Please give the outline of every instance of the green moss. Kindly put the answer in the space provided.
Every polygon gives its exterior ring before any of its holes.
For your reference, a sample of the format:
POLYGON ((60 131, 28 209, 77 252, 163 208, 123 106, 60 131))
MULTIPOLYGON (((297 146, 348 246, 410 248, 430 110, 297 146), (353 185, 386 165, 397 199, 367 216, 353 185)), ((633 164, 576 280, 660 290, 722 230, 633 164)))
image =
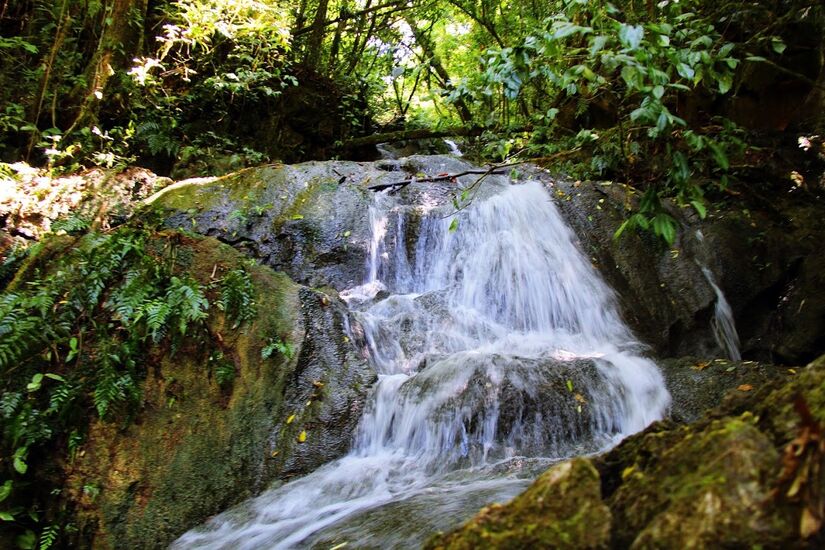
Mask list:
MULTIPOLYGON (((257 317, 233 332, 221 312, 213 312, 208 321, 209 341, 199 344, 193 343, 173 355, 162 355, 158 367, 150 371, 143 385, 144 408, 136 422, 121 433, 107 423, 94 422, 82 454, 68 469, 67 493, 78 509, 77 521, 83 535, 96 546, 118 548, 162 548, 187 529, 261 488, 261 484, 272 478, 274 464, 270 457, 270 436, 274 418, 282 416, 283 388, 296 360, 281 356, 265 360, 260 357, 267 335, 279 334, 298 350, 302 336, 298 287, 287 277, 260 266, 252 266, 251 274, 258 301, 257 317), (208 370, 208 356, 218 350, 236 366, 237 375, 228 393, 208 370), (93 503, 83 494, 83 486, 92 483, 103 489, 93 503)), ((205 284, 238 264, 243 258, 231 248, 213 239, 183 239, 179 246, 187 252, 179 256, 190 274, 205 284)))
POLYGON ((484 548, 515 549, 532 548, 598 548, 607 547, 609 541, 610 513, 607 507, 601 502, 599 474, 588 459, 579 458, 556 465, 537 479, 527 491, 506 505, 494 505, 486 507, 476 516, 454 532, 434 538, 425 547, 431 550, 443 549, 458 550, 484 548))

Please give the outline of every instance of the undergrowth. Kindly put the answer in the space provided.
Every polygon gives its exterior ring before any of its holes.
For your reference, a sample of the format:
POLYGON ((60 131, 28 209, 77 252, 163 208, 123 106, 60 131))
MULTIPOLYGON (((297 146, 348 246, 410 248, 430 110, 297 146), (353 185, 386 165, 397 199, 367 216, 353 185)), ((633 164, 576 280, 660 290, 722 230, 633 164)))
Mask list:
MULTIPOLYGON (((212 304, 222 310, 234 328, 255 316, 254 290, 246 265, 239 265, 217 281, 204 284, 181 272, 178 255, 181 238, 179 234, 156 234, 146 227, 123 227, 111 232, 92 232, 76 238, 73 245, 47 267, 31 267, 24 284, 0 293, 0 446, 0 533, 13 533, 18 548, 47 548, 72 529, 58 511, 47 503, 61 492, 59 482, 51 483, 42 466, 57 455, 70 461, 82 443, 91 418, 127 425, 141 409, 141 384, 154 349, 173 353, 188 341, 204 341, 208 335, 205 325, 212 304)), ((227 367, 215 374, 222 388, 233 382, 227 367)))

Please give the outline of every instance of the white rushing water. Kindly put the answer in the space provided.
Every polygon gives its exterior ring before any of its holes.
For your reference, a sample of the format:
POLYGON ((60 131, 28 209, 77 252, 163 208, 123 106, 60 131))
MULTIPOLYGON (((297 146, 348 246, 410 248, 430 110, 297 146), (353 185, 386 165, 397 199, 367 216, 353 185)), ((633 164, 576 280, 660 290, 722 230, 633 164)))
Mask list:
MULTIPOLYGON (((711 326, 716 342, 729 359, 737 361, 741 360, 740 342, 733 315, 732 309, 723 292, 717 283, 713 272, 697 259, 697 263, 716 296, 716 303, 713 317, 711 321, 711 326)), ((700 230, 696 230, 696 239, 700 244, 704 244, 704 236, 700 230)))
POLYGON ((618 316, 611 293, 581 251, 545 189, 537 182, 511 186, 500 181, 485 184, 497 189, 458 214, 458 230, 450 231, 449 209, 435 205, 409 205, 394 196, 379 194, 371 210, 372 238, 364 285, 342 293, 354 313, 355 340, 366 341, 371 363, 379 375, 350 454, 304 477, 268 491, 182 536, 174 548, 328 548, 346 543, 349 547, 414 548, 432 531, 452 527, 489 502, 507 500, 525 488, 532 477, 556 459, 603 450, 662 416, 670 400, 656 365, 639 355, 639 345, 618 316))

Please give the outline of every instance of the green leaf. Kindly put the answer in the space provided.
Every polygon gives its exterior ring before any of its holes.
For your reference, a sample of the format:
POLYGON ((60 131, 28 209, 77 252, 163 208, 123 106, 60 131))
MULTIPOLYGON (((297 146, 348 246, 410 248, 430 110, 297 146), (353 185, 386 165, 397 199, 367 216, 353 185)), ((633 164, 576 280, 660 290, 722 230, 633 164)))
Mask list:
POLYGON ((613 238, 616 239, 620 238, 621 236, 627 228, 633 226, 632 219, 633 218, 629 218, 624 221, 614 233, 613 238))
POLYGON ((36 541, 36 535, 32 530, 28 530, 23 534, 18 536, 15 541, 18 547, 22 550, 31 550, 35 547, 36 541))
POLYGON ((718 82, 719 91, 722 95, 726 93, 732 88, 732 76, 728 74, 718 76, 718 82))
POLYGON ((771 37, 771 46, 774 51, 778 54, 782 54, 785 50, 787 46, 786 45, 781 38, 777 37, 771 37))
POLYGON ((632 50, 638 49, 644 36, 644 28, 640 25, 633 25, 621 24, 619 31, 619 38, 623 45, 632 50))
POLYGON ((665 92, 664 86, 658 85, 654 87, 652 91, 653 95, 656 99, 661 99, 665 92))
POLYGON ((594 37, 593 38, 591 44, 590 50, 589 51, 591 56, 594 55, 604 48, 608 41, 608 37, 603 35, 599 35, 594 37))
POLYGON ((13 457, 13 466, 16 471, 22 475, 27 472, 28 466, 25 461, 25 457, 27 453, 27 448, 21 447, 16 450, 13 457))
POLYGON ((695 77, 695 72, 693 68, 685 63, 678 63, 676 69, 679 75, 686 79, 691 80, 695 77))
POLYGON ((672 245, 675 240, 676 234, 676 224, 674 219, 670 215, 663 213, 659 213, 653 218, 652 223, 653 229, 655 234, 661 237, 666 241, 668 245, 672 245))
POLYGON ((697 200, 692 200, 690 203, 696 211, 700 218, 701 219, 705 219, 707 215, 707 210, 703 203, 697 200))
POLYGON ((11 493, 13 486, 12 480, 7 480, 0 488, 0 502, 4 501, 11 493))
POLYGON ((34 392, 40 389, 44 375, 40 373, 36 373, 32 378, 31 382, 27 386, 27 391, 34 392))
POLYGON ((47 378, 61 382, 65 383, 67 381, 62 376, 52 373, 46 373, 45 376, 47 378))
POLYGON ((566 384, 568 390, 572 393, 573 391, 573 385, 572 380, 568 379, 567 379, 566 384))
POLYGON ((717 164, 721 169, 725 170, 729 170, 729 161, 723 149, 715 142, 709 140, 708 145, 717 164))
POLYGON ((448 228, 449 232, 455 232, 458 228, 459 222, 457 217, 454 217, 451 222, 448 228))
POLYGON ((14 521, 14 517, 11 513, 7 512, 0 512, 0 520, 6 521, 9 522, 14 521))

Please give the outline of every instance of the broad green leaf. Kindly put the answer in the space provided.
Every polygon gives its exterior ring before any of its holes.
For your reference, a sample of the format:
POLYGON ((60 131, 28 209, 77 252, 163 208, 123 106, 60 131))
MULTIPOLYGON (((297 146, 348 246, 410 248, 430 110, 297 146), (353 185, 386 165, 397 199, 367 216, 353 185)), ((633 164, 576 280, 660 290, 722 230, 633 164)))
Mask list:
POLYGON ((672 245, 675 239, 676 233, 676 227, 675 222, 672 217, 664 213, 660 213, 655 216, 652 221, 653 229, 655 234, 661 237, 670 245, 672 245))
POLYGON ((676 68, 679 75, 688 80, 692 80, 695 75, 695 72, 693 68, 685 63, 678 63, 676 68))
POLYGON ((14 517, 11 513, 7 512, 0 512, 0 520, 6 521, 9 522, 14 521, 14 517))
POLYGON ((7 480, 0 488, 0 502, 4 501, 10 495, 12 490, 13 484, 12 480, 7 480))
POLYGON ((707 211, 706 208, 702 202, 693 199, 690 203, 696 211, 700 218, 701 219, 705 219, 707 215, 707 211))
POLYGON ((714 158, 718 166, 724 170, 729 170, 729 162, 727 157, 724 151, 716 142, 712 141, 708 141, 708 146, 711 151, 714 158))
POLYGON ((727 93, 732 87, 732 75, 721 75, 718 80, 718 85, 720 93, 723 94, 727 93))
POLYGON ((777 37, 771 37, 771 44, 772 48, 777 54, 781 54, 786 50, 786 45, 781 38, 777 37))
POLYGON ((458 228, 459 222, 457 217, 454 217, 451 222, 448 228, 449 232, 455 232, 458 228))
POLYGON ((590 55, 594 55, 604 48, 608 40, 608 37, 603 35, 599 35, 594 37, 593 37, 589 51, 590 55))
POLYGON ((665 92, 664 86, 658 85, 653 88, 652 92, 655 98, 657 99, 661 99, 665 92))
POLYGON ((42 384, 43 377, 45 377, 40 373, 36 373, 32 378, 31 382, 27 386, 27 391, 32 392, 39 390, 42 384))
POLYGON ((640 25, 633 25, 621 24, 619 31, 619 38, 623 45, 632 50, 638 49, 644 36, 644 28, 640 25))

